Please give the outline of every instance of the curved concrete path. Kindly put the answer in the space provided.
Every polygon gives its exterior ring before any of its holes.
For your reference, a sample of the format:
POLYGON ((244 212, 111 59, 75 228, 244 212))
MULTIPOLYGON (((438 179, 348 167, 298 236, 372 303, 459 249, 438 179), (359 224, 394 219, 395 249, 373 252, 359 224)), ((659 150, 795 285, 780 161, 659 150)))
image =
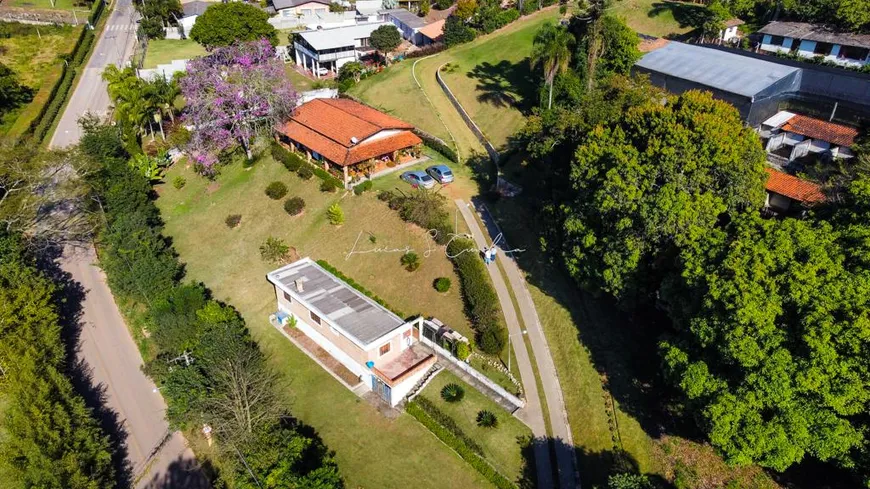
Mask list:
MULTIPOLYGON (((561 389, 555 368, 536 310, 521 273, 514 260, 503 253, 498 253, 497 258, 504 268, 518 305, 531 344, 544 392, 544 396, 547 406, 540 405, 536 379, 525 343, 521 340, 522 332, 514 305, 503 277, 498 268, 494 266, 487 267, 501 304, 510 334, 517 339, 513 344, 526 396, 527 406, 518 416, 530 426, 536 438, 549 439, 544 423, 543 409, 548 409, 560 489, 571 489, 580 487, 575 460, 574 446, 561 389)), ((473 214, 475 208, 458 198, 455 202, 463 216, 477 245, 482 249, 488 246, 501 232, 487 211, 480 215, 486 226, 489 239, 487 239, 473 214)), ((555 487, 553 483, 549 447, 545 444, 535 444, 535 450, 538 484, 540 488, 555 487)), ((506 248, 503 240, 499 243, 499 248, 506 248)))

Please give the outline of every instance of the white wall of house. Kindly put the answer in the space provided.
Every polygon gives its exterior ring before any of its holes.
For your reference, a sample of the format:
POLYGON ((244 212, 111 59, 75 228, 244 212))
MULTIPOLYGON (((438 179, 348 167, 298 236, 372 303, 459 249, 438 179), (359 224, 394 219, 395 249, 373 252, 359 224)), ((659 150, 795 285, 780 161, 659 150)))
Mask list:
POLYGON ((729 41, 738 37, 739 37, 739 31, 738 26, 732 26, 724 29, 725 30, 720 30, 719 34, 719 38, 725 41, 729 41))
POLYGON ((769 35, 765 34, 763 37, 760 48, 761 50, 771 52, 781 52, 786 53, 791 50, 793 39, 788 37, 784 38, 782 45, 776 45, 772 44, 773 37, 769 35))
MULTIPOLYGON (((792 51, 792 47, 796 47, 795 53, 800 56, 806 58, 814 58, 818 56, 815 52, 818 42, 809 40, 802 40, 785 37, 781 46, 772 44, 773 37, 769 35, 764 35, 761 44, 760 49, 768 52, 779 52, 786 53, 792 51)), ((870 63, 870 55, 860 60, 848 58, 843 58, 839 57, 842 46, 838 44, 833 44, 829 54, 824 55, 824 60, 844 66, 853 67, 860 67, 870 63)))
POLYGON ((428 369, 423 368, 411 376, 407 377, 400 383, 394 386, 391 393, 391 400, 393 407, 407 395, 417 382, 421 380, 428 370, 428 369))

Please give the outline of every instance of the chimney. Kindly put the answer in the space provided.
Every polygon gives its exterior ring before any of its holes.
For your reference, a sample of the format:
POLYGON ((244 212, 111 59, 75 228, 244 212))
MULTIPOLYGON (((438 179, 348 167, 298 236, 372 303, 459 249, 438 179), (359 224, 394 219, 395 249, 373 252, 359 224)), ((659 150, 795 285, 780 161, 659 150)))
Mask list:
POLYGON ((295 279, 295 285, 297 292, 301 293, 304 292, 303 282, 301 279, 297 279, 296 281, 295 279))

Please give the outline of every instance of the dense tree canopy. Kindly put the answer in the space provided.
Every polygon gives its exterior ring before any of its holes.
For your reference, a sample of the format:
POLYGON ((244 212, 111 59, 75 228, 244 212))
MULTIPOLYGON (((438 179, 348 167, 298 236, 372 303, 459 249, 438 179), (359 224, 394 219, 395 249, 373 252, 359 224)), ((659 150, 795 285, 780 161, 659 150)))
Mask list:
MULTIPOLYGON (((870 274, 866 267, 850 267, 849 251, 842 246, 840 233, 828 223, 794 219, 762 220, 755 212, 738 216, 728 229, 714 231, 681 250, 681 277, 666 283, 661 296, 680 333, 662 344, 667 372, 684 392, 713 444, 733 463, 755 463, 781 471, 809 455, 822 460, 843 459, 864 440, 861 429, 849 420, 866 412, 870 394, 870 274)), ((867 243, 861 244, 861 254, 867 251, 867 243)))
POLYGON ((576 46, 572 65, 582 80, 587 80, 593 70, 592 79, 596 81, 603 79, 613 74, 628 75, 632 67, 641 56, 638 46, 640 41, 636 32, 627 26, 622 19, 609 15, 605 15, 600 18, 597 24, 579 16, 573 16, 570 22, 569 29, 576 39, 576 46))
POLYGON ((400 45, 402 40, 401 35, 398 30, 391 24, 387 24, 379 27, 372 32, 370 37, 371 45, 378 51, 384 54, 388 53, 394 50, 400 45))
POLYGON ((108 439, 82 398, 74 390, 65 370, 68 362, 61 338, 61 327, 56 304, 60 297, 54 284, 36 269, 26 255, 20 240, 0 230, 0 385, 3 401, 0 443, 0 473, 23 488, 66 489, 103 489, 115 487, 116 482, 108 439))
POLYGON ((776 19, 780 20, 791 19, 806 22, 825 23, 856 31, 867 31, 870 27, 870 0, 727 0, 722 3, 730 9, 733 14, 761 23, 776 19))
POLYGON ((692 91, 671 99, 666 105, 653 102, 629 109, 618 122, 596 127, 585 137, 573 156, 570 177, 575 198, 564 206, 563 255, 570 274, 580 282, 618 296, 639 286, 642 277, 650 278, 660 259, 674 246, 680 246, 715 227, 722 214, 745 208, 758 208, 763 203, 764 155, 756 134, 744 126, 737 111, 727 103, 714 100, 710 94, 692 91))
POLYGON ((228 46, 234 43, 266 39, 274 46, 278 43, 277 30, 267 22, 270 14, 256 6, 242 2, 230 2, 228 3, 219 3, 209 6, 203 14, 199 16, 189 34, 192 39, 208 48, 223 46, 228 46))
POLYGON ((165 33, 164 26, 175 25, 178 19, 183 16, 183 10, 179 0, 144 0, 141 2, 134 2, 135 7, 142 17, 140 24, 147 37, 154 39, 161 39, 165 37, 165 33))

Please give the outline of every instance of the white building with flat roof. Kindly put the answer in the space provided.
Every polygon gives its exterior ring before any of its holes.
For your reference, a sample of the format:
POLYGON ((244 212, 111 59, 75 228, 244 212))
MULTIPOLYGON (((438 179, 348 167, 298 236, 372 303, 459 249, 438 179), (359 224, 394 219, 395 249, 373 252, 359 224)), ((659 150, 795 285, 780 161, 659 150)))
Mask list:
POLYGON ((342 27, 320 29, 301 32, 297 34, 294 43, 295 58, 297 64, 312 72, 317 78, 332 73, 336 73, 341 66, 348 62, 358 60, 362 55, 374 50, 370 46, 370 37, 372 32, 379 27, 392 24, 388 22, 374 22, 342 27))

